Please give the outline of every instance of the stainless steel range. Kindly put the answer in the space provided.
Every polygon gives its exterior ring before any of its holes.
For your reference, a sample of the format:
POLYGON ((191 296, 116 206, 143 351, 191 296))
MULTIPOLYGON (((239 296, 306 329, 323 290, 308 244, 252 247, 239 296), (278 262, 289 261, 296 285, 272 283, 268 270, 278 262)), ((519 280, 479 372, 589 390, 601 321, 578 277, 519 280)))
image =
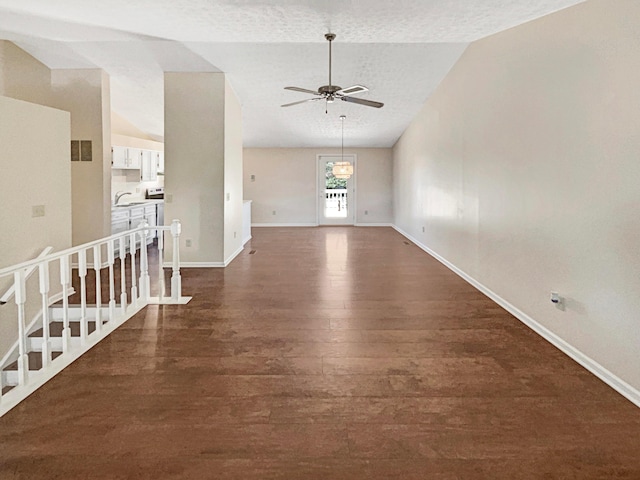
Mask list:
POLYGON ((146 194, 146 198, 149 199, 164 199, 164 187, 159 187, 155 188, 151 188, 147 189, 146 194))

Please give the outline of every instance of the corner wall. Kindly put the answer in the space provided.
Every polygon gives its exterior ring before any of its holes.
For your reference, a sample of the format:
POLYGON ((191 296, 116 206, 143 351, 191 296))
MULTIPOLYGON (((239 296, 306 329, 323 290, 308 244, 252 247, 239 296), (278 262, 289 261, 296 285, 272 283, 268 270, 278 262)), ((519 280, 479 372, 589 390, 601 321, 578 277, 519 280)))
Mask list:
POLYGON ((83 69, 79 70, 51 70, 51 105, 71 112, 71 140, 92 140, 92 162, 73 162, 71 166, 72 176, 73 228, 73 244, 77 245, 92 241, 111 234, 111 166, 110 97, 109 78, 104 71, 97 69, 83 69))
MULTIPOLYGON (((69 129, 70 113, 5 97, 0 98, 0 179, 0 269, 34 258, 47 246, 53 246, 55 252, 71 247, 71 187, 69 129), (44 205, 45 215, 41 217, 32 217, 32 207, 36 205, 44 205)), ((0 359, 17 339, 17 325, 13 301, 0 307, 0 359)), ((30 321, 40 308, 41 297, 38 292, 38 272, 28 282, 27 320, 30 321)), ((0 278, 0 296, 12 283, 12 278, 0 278)), ((59 290, 53 264, 51 278, 51 295, 59 290)))
POLYGON ((607 1, 593 0, 482 40, 471 45, 394 147, 394 181, 395 223, 398 228, 520 312, 522 317, 582 359, 632 398, 640 388, 640 366, 637 361, 640 338, 640 218, 638 214, 640 167, 640 37, 636 19, 640 18, 640 3, 631 0, 607 1), (552 290, 567 298, 565 311, 556 308, 548 299, 552 290))
POLYGON ((224 262, 229 263, 243 248, 242 238, 243 224, 243 173, 242 124, 242 115, 240 103, 228 80, 225 78, 224 138, 224 189, 225 193, 224 206, 224 262))

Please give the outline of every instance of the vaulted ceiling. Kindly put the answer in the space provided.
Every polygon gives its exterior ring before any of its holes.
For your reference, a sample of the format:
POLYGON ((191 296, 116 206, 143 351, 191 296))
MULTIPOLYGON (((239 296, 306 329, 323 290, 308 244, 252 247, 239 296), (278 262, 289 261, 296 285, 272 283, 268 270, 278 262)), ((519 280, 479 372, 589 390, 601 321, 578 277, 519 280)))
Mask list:
POLYGON ((0 0, 0 38, 12 41, 52 69, 77 68, 103 68, 111 77, 112 109, 148 135, 159 140, 163 138, 163 71, 225 72, 243 106, 243 145, 250 147, 323 147, 340 145, 340 115, 347 115, 344 128, 345 146, 391 147, 471 42, 584 1, 575 0, 283 0, 0 0), (381 109, 339 102, 327 105, 320 101, 283 108, 279 105, 309 98, 306 94, 284 90, 284 86, 296 86, 314 90, 328 83, 328 44, 323 35, 329 31, 338 35, 333 44, 333 83, 345 87, 360 83, 370 89, 359 97, 385 102, 381 109))

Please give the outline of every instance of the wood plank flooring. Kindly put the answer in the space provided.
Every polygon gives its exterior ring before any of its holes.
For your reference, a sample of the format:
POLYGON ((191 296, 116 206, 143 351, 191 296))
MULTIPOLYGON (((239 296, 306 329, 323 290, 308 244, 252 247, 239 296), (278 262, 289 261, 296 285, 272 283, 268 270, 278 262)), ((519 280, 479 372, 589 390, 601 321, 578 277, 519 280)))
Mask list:
POLYGON ((319 479, 430 479, 464 480, 475 479, 640 479, 640 410, 518 322, 513 317, 390 228, 254 228, 252 241, 227 269, 183 269, 183 292, 195 298, 186 306, 148 307, 0 420, 0 479, 319 479))

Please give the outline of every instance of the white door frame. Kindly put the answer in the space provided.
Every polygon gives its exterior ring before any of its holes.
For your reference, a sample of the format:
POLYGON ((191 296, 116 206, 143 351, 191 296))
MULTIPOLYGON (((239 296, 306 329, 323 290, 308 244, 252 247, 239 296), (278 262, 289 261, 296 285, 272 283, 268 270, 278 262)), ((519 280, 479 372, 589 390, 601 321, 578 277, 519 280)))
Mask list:
POLYGON ((321 204, 324 208, 324 187, 321 192, 320 181, 320 164, 328 161, 342 161, 343 158, 353 164, 354 168, 354 173, 350 179, 351 185, 351 190, 346 194, 351 197, 348 203, 348 217, 344 221, 338 222, 333 225, 341 225, 354 226, 356 223, 356 189, 357 167, 357 154, 345 154, 344 156, 340 154, 317 154, 316 165, 316 221, 317 225, 332 225, 322 220, 324 216, 320 212, 321 204))

